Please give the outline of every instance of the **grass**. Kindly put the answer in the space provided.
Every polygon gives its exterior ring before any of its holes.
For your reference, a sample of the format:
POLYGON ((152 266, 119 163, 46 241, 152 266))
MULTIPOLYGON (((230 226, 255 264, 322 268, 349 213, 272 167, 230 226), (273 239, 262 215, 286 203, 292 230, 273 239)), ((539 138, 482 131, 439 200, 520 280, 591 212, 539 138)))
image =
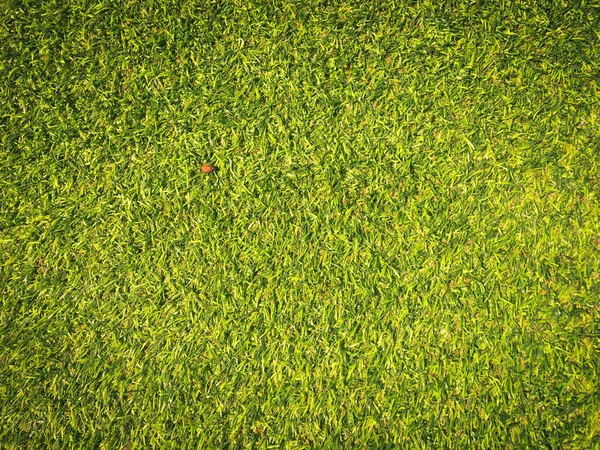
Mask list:
POLYGON ((478 2, 388 1, 170 1, 49 1, 2 1, 0 25, 0 448, 600 448, 600 4, 595 1, 478 2), (209 175, 199 170, 206 162, 218 169, 209 175))

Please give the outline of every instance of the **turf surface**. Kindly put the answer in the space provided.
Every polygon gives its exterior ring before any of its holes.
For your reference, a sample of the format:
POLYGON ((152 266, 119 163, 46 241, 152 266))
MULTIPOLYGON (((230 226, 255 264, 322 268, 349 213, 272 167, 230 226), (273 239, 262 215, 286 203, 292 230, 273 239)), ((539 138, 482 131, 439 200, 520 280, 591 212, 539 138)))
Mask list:
POLYGON ((493 2, 139 1, 4 1, 0 15, 0 445, 8 448, 600 448, 600 5, 597 1, 493 2), (218 168, 208 175, 199 170, 207 162, 218 168))

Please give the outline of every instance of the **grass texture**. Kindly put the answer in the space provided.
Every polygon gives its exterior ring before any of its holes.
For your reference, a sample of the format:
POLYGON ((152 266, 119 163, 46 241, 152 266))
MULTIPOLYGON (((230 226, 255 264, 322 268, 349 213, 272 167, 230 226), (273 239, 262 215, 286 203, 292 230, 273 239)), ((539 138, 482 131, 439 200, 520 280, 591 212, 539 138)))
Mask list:
POLYGON ((600 4, 596 1, 239 1, 2 1, 0 16, 0 418, 0 448, 205 448, 363 449, 391 448, 600 448, 600 4), (208 175, 199 169, 208 162, 217 168, 208 175))

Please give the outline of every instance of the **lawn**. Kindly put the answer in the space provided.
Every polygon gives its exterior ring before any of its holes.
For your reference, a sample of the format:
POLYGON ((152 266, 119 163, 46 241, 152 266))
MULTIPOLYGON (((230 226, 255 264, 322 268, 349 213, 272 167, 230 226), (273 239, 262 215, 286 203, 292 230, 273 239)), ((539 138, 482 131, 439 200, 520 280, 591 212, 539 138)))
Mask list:
POLYGON ((4 1, 0 10, 0 320, 0 448, 78 448, 121 449, 170 448, 345 449, 600 448, 600 4, 596 1, 241 1, 4 1), (211 163, 217 170, 205 174, 202 165, 211 163))

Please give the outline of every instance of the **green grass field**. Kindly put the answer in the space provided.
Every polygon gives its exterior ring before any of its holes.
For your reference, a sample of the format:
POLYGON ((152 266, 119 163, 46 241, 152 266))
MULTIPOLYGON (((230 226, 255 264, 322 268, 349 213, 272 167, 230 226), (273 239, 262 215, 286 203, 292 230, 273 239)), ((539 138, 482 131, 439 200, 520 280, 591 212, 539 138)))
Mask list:
POLYGON ((76 448, 441 449, 497 448, 600 449, 600 4, 596 1, 309 1, 4 1, 0 15, 0 448, 76 448), (209 175, 199 169, 208 162, 218 169, 209 175))

